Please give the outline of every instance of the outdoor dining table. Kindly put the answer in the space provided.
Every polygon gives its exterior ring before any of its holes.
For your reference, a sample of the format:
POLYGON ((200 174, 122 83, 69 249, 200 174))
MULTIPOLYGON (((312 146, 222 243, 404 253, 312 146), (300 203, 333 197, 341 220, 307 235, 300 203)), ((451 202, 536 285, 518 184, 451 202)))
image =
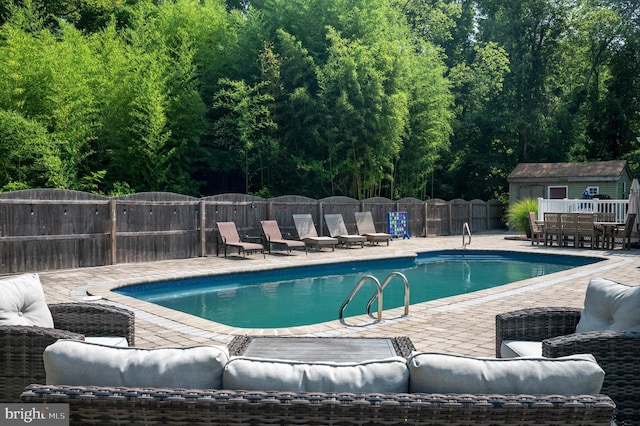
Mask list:
POLYGON ((554 239, 559 246, 566 246, 571 243, 574 247, 584 247, 585 244, 590 244, 592 248, 606 248, 613 247, 613 239, 616 228, 625 225, 622 222, 616 221, 613 213, 593 212, 545 212, 543 230, 544 233, 545 245, 553 245, 554 239), (602 246, 600 242, 600 236, 602 236, 602 246))

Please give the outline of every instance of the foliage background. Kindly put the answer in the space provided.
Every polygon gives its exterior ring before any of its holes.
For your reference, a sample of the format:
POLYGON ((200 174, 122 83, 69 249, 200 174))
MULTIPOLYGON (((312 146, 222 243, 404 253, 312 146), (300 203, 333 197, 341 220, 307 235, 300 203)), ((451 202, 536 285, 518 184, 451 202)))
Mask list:
POLYGON ((263 196, 298 194, 318 198, 332 195, 438 198, 506 198, 506 177, 518 162, 582 161, 628 159, 633 172, 640 170, 640 113, 640 1, 558 0, 244 0, 21 0, 0 2, 0 190, 40 187, 77 189, 110 195, 146 191, 170 191, 197 196, 228 192, 252 193, 263 196))

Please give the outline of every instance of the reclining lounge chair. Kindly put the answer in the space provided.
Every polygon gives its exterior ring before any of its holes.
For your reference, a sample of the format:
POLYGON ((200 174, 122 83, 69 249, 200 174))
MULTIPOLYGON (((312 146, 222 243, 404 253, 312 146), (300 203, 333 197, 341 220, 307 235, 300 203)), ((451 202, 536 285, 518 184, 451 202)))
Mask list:
POLYGON ((306 246, 318 249, 322 249, 324 247, 331 247, 333 252, 335 250, 335 246, 338 244, 338 240, 334 238, 322 236, 318 236, 313 220, 310 214, 294 214, 293 217, 299 239, 304 242, 306 246))
POLYGON ((390 234, 377 232, 376 231, 371 212, 367 211, 367 212, 355 212, 356 224, 359 234, 366 237, 370 244, 377 244, 382 241, 387 243, 388 246, 392 237, 390 234))
POLYGON ((353 245, 360 245, 362 248, 367 240, 367 236, 349 234, 341 214, 325 214, 325 220, 331 237, 337 238, 339 243, 348 248, 353 245))
POLYGON ((245 257, 247 253, 260 251, 265 258, 264 248, 262 244, 241 241, 234 222, 217 222, 216 225, 219 231, 220 241, 224 248, 225 258, 227 255, 227 246, 237 248, 240 255, 241 251, 245 257))
POLYGON ((284 239, 279 228, 277 221, 273 220, 265 220, 261 221, 262 229, 266 240, 268 244, 268 249, 270 254, 272 245, 280 246, 286 248, 290 255, 292 248, 303 248, 307 254, 307 246, 303 241, 287 239, 284 239))

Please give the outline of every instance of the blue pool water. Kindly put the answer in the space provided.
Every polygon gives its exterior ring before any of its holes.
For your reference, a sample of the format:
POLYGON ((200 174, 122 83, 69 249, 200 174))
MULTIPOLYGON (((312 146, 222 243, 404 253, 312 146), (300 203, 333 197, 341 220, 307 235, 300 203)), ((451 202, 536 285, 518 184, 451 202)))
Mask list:
MULTIPOLYGON (((341 305, 364 275, 372 275, 382 283, 390 273, 397 271, 405 274, 410 285, 410 300, 411 304, 472 292, 597 262, 597 258, 490 251, 453 250, 422 253, 417 256, 381 260, 348 262, 326 265, 289 268, 267 271, 209 276, 136 285, 119 288, 116 292, 231 326, 243 328, 283 328, 318 323, 337 319, 341 305)), ((344 317, 366 314, 366 304, 376 290, 375 283, 368 281, 344 310, 344 317)), ((394 277, 383 293, 384 310, 404 305, 404 286, 401 279, 394 277)), ((372 310, 377 310, 377 302, 372 310)))

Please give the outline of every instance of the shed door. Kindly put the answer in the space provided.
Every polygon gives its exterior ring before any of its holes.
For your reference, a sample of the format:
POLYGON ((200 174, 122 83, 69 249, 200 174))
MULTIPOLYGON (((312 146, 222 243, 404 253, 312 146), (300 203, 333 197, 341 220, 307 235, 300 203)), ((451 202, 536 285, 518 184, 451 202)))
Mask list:
POLYGON ((518 190, 517 199, 531 198, 535 199, 540 198, 545 198, 545 187, 541 185, 518 185, 518 190))

